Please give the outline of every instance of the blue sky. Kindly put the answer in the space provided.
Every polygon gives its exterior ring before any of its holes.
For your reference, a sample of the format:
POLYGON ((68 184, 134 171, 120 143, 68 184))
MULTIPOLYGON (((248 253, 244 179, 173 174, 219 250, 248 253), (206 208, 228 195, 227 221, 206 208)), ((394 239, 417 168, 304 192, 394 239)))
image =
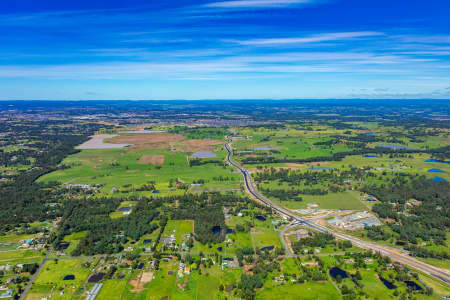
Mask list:
POLYGON ((151 0, 103 1, 3 0, 0 10, 0 99, 246 99, 341 98, 450 98, 450 2, 446 0, 193 0, 151 0))

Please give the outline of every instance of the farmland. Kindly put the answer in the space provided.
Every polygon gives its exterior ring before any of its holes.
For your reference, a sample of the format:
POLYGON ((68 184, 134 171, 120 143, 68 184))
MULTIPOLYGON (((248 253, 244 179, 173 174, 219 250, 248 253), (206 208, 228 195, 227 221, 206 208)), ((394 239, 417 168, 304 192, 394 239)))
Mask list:
POLYGON ((28 285, 26 299, 85 299, 91 292, 98 299, 298 299, 299 294, 306 299, 438 299, 439 295, 450 295, 449 287, 437 278, 360 248, 354 243, 337 239, 304 223, 295 222, 294 215, 335 232, 356 237, 365 242, 388 246, 398 252, 404 251, 425 263, 448 269, 450 234, 447 227, 449 165, 448 150, 450 129, 443 123, 426 119, 414 120, 404 119, 398 124, 385 117, 362 119, 353 117, 355 112, 322 115, 313 107, 306 113, 297 111, 292 119, 272 119, 272 115, 255 108, 245 117, 230 113, 222 119, 210 120, 211 114, 194 110, 196 117, 185 117, 184 110, 177 111, 182 117, 176 122, 135 117, 95 119, 99 117, 43 122, 38 132, 36 124, 24 122, 17 143, 12 130, 2 146, 0 194, 2 198, 0 249, 0 280, 17 298, 28 285), (231 139, 232 157, 248 171, 255 188, 274 204, 289 210, 292 215, 283 215, 250 197, 245 190, 241 172, 227 164, 227 152, 223 145, 231 139), (31 285, 33 273, 38 275, 31 285))
MULTIPOLYGON (((160 195, 174 195, 182 193, 195 181, 201 180, 201 184, 195 183, 193 191, 212 190, 225 191, 239 188, 239 176, 229 167, 223 166, 222 162, 225 156, 225 152, 221 146, 217 146, 217 140, 213 143, 217 157, 213 160, 218 162, 190 166, 190 152, 184 152, 185 149, 189 151, 203 149, 211 149, 211 143, 192 146, 197 142, 186 140, 179 150, 156 149, 171 147, 163 144, 168 140, 176 141, 185 138, 181 136, 167 137, 167 135, 158 136, 150 143, 145 143, 141 141, 148 141, 147 135, 137 134, 116 137, 116 142, 134 142, 136 147, 117 149, 89 149, 68 157, 62 162, 67 168, 44 176, 39 180, 43 182, 57 181, 66 184, 85 184, 93 186, 100 186, 101 193, 111 194, 113 190, 130 195, 138 194, 151 195, 156 190, 160 195), (136 189, 150 182, 154 182, 155 190, 137 192, 136 189), (182 184, 184 189, 179 189, 182 184)), ((203 160, 208 163, 208 158, 203 160)))

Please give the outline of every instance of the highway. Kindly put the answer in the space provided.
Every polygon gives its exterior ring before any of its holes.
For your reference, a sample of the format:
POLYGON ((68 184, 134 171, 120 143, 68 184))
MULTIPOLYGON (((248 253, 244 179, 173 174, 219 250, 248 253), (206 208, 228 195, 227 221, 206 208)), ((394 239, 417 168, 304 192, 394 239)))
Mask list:
POLYGON ((271 202, 268 198, 259 193, 254 184, 251 176, 249 172, 233 160, 232 156, 233 154, 231 145, 232 141, 231 139, 225 145, 227 152, 227 163, 239 170, 243 177, 246 191, 255 199, 260 202, 269 207, 280 214, 285 216, 294 221, 318 231, 331 234, 337 238, 350 241, 355 245, 364 249, 378 252, 383 255, 389 257, 393 260, 423 272, 447 284, 450 284, 450 272, 430 265, 420 261, 410 256, 401 250, 386 246, 365 241, 352 236, 334 231, 324 226, 317 224, 310 220, 305 219, 298 216, 292 212, 271 202))

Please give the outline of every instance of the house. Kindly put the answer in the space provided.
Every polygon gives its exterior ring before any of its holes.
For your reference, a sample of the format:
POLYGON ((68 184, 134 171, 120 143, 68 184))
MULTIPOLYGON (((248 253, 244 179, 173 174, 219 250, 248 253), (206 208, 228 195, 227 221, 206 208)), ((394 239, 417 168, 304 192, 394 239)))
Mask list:
POLYGON ((373 263, 373 259, 371 258, 365 258, 364 261, 366 264, 372 264, 373 263))
POLYGON ((0 298, 9 298, 13 296, 14 289, 13 291, 13 289, 9 289, 7 290, 1 294, 0 293, 0 298))
POLYGON ((0 267, 0 271, 10 271, 11 269, 11 265, 7 264, 5 265, 1 265, 0 267))

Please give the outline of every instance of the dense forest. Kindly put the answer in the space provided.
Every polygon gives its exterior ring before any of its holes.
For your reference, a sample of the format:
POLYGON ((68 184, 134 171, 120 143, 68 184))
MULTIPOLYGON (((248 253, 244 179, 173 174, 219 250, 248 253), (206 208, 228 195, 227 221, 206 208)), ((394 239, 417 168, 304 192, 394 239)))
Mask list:
MULTIPOLYGON (((408 249, 415 253, 420 253, 420 256, 442 257, 448 256, 448 254, 434 252, 430 250, 422 249, 417 248, 419 241, 431 241, 437 245, 446 245, 446 233, 450 228, 450 183, 444 182, 435 182, 422 176, 409 182, 404 183, 398 182, 394 184, 372 185, 363 187, 363 191, 375 196, 382 202, 374 205, 372 210, 378 214, 378 216, 386 220, 394 220, 386 223, 396 235, 397 240, 408 249), (407 204, 412 200, 415 200, 416 205, 407 204)), ((390 235, 382 231, 382 229, 368 229, 369 235, 377 239, 388 239, 390 235)))
POLYGON ((61 243, 66 235, 76 232, 87 231, 86 235, 80 242, 72 255, 91 255, 105 253, 107 254, 116 253, 123 250, 123 244, 130 240, 138 240, 142 235, 153 232, 159 226, 152 222, 158 215, 157 210, 162 204, 161 200, 142 197, 136 198, 131 198, 125 199, 137 201, 136 205, 128 216, 115 219, 110 219, 110 214, 117 209, 123 199, 117 198, 104 198, 72 199, 65 201, 63 209, 63 217, 56 236, 54 237, 53 244, 56 249, 60 248, 61 243))

